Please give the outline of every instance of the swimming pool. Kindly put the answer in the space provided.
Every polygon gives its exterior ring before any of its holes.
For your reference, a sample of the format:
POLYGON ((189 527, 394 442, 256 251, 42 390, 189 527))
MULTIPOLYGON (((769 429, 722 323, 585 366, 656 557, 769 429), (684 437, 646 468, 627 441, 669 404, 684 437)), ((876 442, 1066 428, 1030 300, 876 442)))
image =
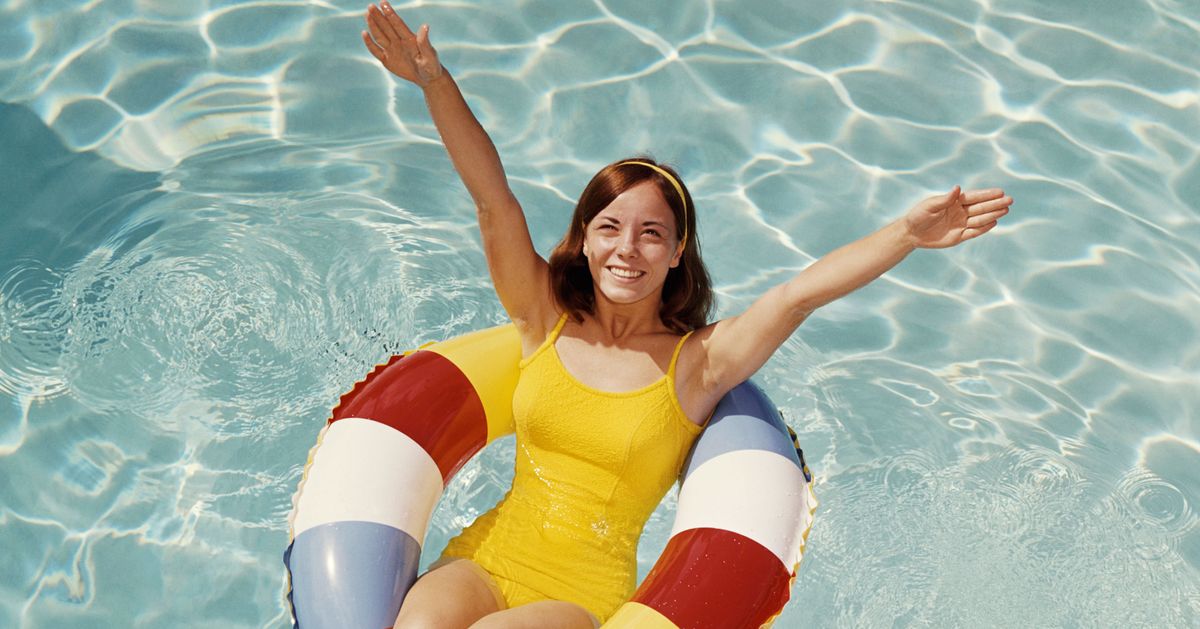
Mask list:
MULTIPOLYGON (((817 257, 894 219, 916 199, 951 185, 1001 185, 1018 200, 1011 215, 989 237, 946 252, 918 252, 879 282, 818 312, 757 376, 801 436, 821 501, 806 558, 779 626, 1196 626, 1200 618, 1200 188, 1200 4, 1168 1, 787 2, 422 2, 397 10, 423 23, 499 146, 542 253, 561 235, 574 197, 599 165, 644 150, 679 167, 698 201, 699 235, 726 314, 817 257)), ((286 627, 282 564, 287 511, 308 450, 336 397, 390 352, 503 321, 478 246, 472 212, 416 93, 382 75, 359 43, 362 1, 10 0, 0 6, 0 559, 0 627, 286 627)), ((512 442, 501 442, 462 472, 435 516, 427 560, 463 525, 495 502, 509 482, 512 442)), ((670 531, 672 494, 646 526, 639 562, 648 570, 670 531)))

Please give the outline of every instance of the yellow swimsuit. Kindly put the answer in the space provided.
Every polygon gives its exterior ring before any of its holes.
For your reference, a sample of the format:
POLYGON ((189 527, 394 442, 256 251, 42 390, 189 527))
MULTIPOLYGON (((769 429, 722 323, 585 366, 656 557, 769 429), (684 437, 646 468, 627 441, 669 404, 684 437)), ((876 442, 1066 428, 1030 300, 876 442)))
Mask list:
POLYGON ((450 541, 443 556, 472 559, 495 578, 508 607, 548 599, 575 602, 604 621, 634 592, 637 577, 636 548, 644 523, 677 477, 689 449, 702 430, 683 413, 675 394, 675 365, 686 335, 676 345, 666 376, 647 386, 630 392, 604 392, 582 384, 566 371, 554 346, 567 318, 563 316, 540 348, 520 363, 521 375, 513 399, 517 450, 513 486, 499 504, 450 541))

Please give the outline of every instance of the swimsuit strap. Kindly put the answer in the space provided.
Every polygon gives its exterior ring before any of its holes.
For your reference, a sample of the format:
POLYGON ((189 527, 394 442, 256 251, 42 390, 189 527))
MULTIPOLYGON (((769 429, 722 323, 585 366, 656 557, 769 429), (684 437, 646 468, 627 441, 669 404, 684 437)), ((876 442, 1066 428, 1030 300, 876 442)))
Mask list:
POLYGON ((545 344, 553 345, 557 339, 564 327, 569 315, 564 312, 560 317, 558 321, 547 337, 545 344))
POLYGON ((692 330, 685 334, 679 341, 674 350, 667 373, 668 377, 672 384, 674 384, 676 365, 679 355, 686 340, 690 337, 694 330, 692 330))

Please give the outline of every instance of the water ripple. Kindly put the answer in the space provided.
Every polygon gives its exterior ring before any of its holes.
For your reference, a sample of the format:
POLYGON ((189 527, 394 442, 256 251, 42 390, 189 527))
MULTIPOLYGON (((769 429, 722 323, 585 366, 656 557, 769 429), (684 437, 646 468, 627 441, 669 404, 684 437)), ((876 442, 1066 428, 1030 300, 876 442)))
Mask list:
POLYGON ((1165 536, 1177 538, 1189 531, 1196 525, 1197 517, 1192 506, 1179 488, 1159 477, 1152 472, 1143 469, 1134 471, 1122 478, 1117 488, 1117 492, 1124 504, 1138 521, 1160 529, 1165 536))
POLYGON ((52 395, 61 391, 64 386, 58 370, 58 359, 68 325, 72 318, 69 309, 62 307, 60 296, 61 279, 56 271, 42 267, 36 260, 18 260, 0 280, 0 340, 6 349, 0 356, 0 390, 11 395, 52 395))
MULTIPOLYGON (((1200 193, 1200 13, 1191 2, 892 1, 854 4, 563 2, 533 0, 472 5, 425 1, 401 7, 416 22, 431 22, 435 43, 502 152, 540 251, 550 250, 590 172, 619 155, 648 151, 681 167, 696 199, 700 234, 726 316, 836 247, 884 225, 916 199, 952 185, 1002 185, 1019 203, 988 238, 945 252, 918 252, 871 286, 818 311, 758 375, 804 440, 823 497, 806 564, 780 625, 946 626, 1111 624, 1182 626, 1197 615, 1196 375, 1200 367, 1200 226, 1194 200, 1200 193)), ((0 153, 8 184, 0 258, 0 479, 49 479, 48 483, 0 483, 0 544, 14 555, 0 567, 0 624, 53 624, 77 610, 115 626, 167 626, 217 618, 232 626, 286 625, 277 560, 289 498, 316 429, 338 394, 389 353, 503 320, 478 247, 470 198, 457 182, 418 92, 386 76, 360 47, 362 3, 328 1, 13 0, 0 6, 0 92, 3 135, 21 149, 0 153), (199 572, 224 585, 181 606, 146 601, 145 593, 192 592, 199 572), (41 137, 11 121, 16 108, 45 123, 41 137)), ((512 445, 503 443, 463 470, 433 521, 431 550, 506 489, 512 445)), ((638 566, 648 566, 669 529, 671 500, 648 523, 638 566)))

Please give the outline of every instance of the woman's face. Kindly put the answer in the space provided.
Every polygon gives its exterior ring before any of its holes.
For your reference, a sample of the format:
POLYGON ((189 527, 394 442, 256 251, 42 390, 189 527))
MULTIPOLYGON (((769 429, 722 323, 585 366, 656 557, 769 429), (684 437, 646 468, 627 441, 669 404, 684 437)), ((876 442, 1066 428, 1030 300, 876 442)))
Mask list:
POLYGON ((622 193, 592 219, 586 227, 583 249, 597 293, 597 301, 602 296, 609 301, 620 304, 631 304, 650 297, 661 300, 661 291, 669 270, 679 264, 680 255, 675 216, 654 181, 645 181, 622 193))

